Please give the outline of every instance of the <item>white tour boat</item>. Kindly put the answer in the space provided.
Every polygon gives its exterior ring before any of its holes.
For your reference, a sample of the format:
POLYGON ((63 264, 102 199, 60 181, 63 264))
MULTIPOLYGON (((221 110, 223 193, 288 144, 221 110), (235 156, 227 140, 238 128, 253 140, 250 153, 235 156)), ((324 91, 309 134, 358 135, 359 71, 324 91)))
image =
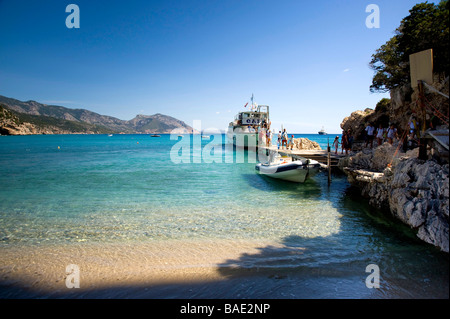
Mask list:
POLYGON ((234 121, 229 123, 229 126, 227 132, 227 139, 228 143, 233 144, 238 147, 243 148, 256 148, 258 145, 258 130, 260 130, 264 124, 270 124, 269 113, 269 106, 265 105, 256 105, 252 103, 251 110, 239 112, 235 117, 234 121))

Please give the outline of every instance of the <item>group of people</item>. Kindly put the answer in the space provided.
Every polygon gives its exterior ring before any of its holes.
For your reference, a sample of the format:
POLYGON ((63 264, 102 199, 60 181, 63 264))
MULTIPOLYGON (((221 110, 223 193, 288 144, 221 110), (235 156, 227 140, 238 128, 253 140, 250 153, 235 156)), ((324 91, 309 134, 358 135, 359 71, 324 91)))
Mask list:
MULTIPOLYGON (((270 129, 270 123, 263 123, 258 129, 259 144, 268 146, 269 148, 272 144, 273 133, 270 129)), ((294 146, 294 135, 288 136, 286 129, 283 129, 283 131, 280 130, 277 136, 277 149, 288 149, 292 150, 294 146)))
POLYGON ((341 142, 339 142, 339 136, 336 136, 333 142, 333 145, 335 149, 335 154, 339 153, 338 152, 339 144, 340 146, 341 144, 342 148, 341 154, 346 153, 347 156, 349 152, 351 152, 353 141, 353 136, 350 129, 346 130, 348 131, 343 130, 342 135, 341 142))
POLYGON ((278 135, 277 143, 277 147, 279 150, 281 146, 282 150, 285 146, 287 150, 288 149, 292 150, 294 146, 294 135, 292 135, 289 138, 285 128, 282 133, 282 131, 279 131, 278 135))
POLYGON ((365 130, 366 136, 366 140, 365 147, 368 147, 369 144, 371 149, 373 146, 373 142, 376 137, 378 146, 382 145, 386 141, 392 145, 396 137, 398 140, 398 134, 394 124, 391 124, 388 128, 384 128, 382 124, 380 123, 378 128, 374 128, 373 123, 369 123, 365 130))
MULTIPOLYGON (((373 148, 373 143, 376 138, 377 145, 379 146, 386 142, 393 145, 395 139, 399 139, 397 129, 394 124, 390 124, 388 128, 384 128, 382 124, 379 124, 378 128, 374 127, 373 123, 369 123, 366 127, 364 132, 365 134, 365 147, 373 148)), ((351 151, 353 142, 353 137, 350 129, 346 131, 343 131, 341 141, 339 141, 339 136, 336 136, 333 142, 332 146, 335 150, 335 154, 338 154, 339 144, 342 148, 341 154, 345 153, 347 154, 351 151)), ((415 127, 411 123, 410 128, 410 135, 415 135, 415 127)))
MULTIPOLYGON (((399 139, 397 129, 394 124, 391 124, 386 128, 380 123, 376 129, 373 123, 369 123, 364 130, 365 136, 365 147, 373 148, 373 143, 376 138, 377 145, 379 146, 386 142, 393 145, 395 139, 399 139)), ((332 146, 335 150, 336 155, 340 146, 342 147, 341 154, 345 154, 347 155, 352 151, 353 139, 352 131, 350 129, 342 131, 341 141, 339 141, 339 136, 336 136, 333 142, 332 146)), ((273 134, 270 128, 271 123, 263 122, 261 126, 252 127, 254 131, 258 131, 259 143, 268 147, 272 146, 272 142, 273 134)), ((293 150, 294 146, 294 135, 289 136, 285 128, 277 133, 277 148, 280 149, 293 150)), ((409 124, 409 138, 414 139, 418 124, 415 120, 415 118, 411 118, 409 124)))

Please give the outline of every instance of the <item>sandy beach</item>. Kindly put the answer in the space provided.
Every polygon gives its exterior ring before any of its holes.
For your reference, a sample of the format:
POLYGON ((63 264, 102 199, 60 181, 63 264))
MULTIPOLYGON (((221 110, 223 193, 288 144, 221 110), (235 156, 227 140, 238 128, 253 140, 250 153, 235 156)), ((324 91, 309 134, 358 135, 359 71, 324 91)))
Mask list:
POLYGON ((281 248, 273 243, 234 241, 227 240, 210 242, 180 241, 175 240, 168 242, 161 242, 126 244, 87 244, 34 247, 0 247, 0 294, 2 298, 42 297, 61 298, 93 297, 98 298, 133 298, 196 297, 192 288, 201 283, 206 287, 208 283, 223 281, 233 275, 233 270, 243 267, 234 263, 243 256, 257 255, 261 247, 281 248), (66 273, 66 267, 72 264, 78 265, 80 272, 80 288, 67 288, 66 281, 70 274, 66 273))
POLYGON ((238 298, 265 299, 289 299, 382 298, 427 298, 431 296, 444 299, 448 291, 444 284, 439 290, 434 282, 441 277, 431 278, 429 284, 402 280, 397 274, 398 270, 383 273, 380 289, 369 289, 365 286, 367 258, 362 254, 360 259, 349 263, 324 262, 321 251, 316 252, 299 245, 288 245, 274 242, 231 240, 198 241, 175 240, 163 242, 131 243, 84 243, 69 245, 30 247, 0 247, 0 298, 87 298, 116 299, 120 298, 177 299, 234 299, 238 298), (73 264, 79 266, 79 288, 68 288, 66 284, 73 275, 66 272, 66 267, 73 264))

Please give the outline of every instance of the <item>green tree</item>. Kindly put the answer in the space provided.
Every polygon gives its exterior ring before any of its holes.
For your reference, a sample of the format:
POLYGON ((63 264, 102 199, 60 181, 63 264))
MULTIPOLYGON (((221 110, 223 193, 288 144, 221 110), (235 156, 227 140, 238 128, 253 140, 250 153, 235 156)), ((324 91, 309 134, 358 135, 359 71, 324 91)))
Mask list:
POLYGON ((437 5, 426 2, 415 5, 409 12, 411 14, 402 20, 400 26, 396 29, 395 34, 390 40, 383 45, 372 55, 372 59, 369 65, 375 72, 370 90, 372 92, 386 92, 398 86, 409 83, 410 79, 409 64, 409 55, 414 53, 432 48, 434 57, 434 72, 446 76, 450 74, 449 69, 449 63, 450 59, 449 52, 449 0, 443 0, 437 5))
POLYGON ((386 112, 387 110, 390 106, 391 100, 388 98, 382 98, 376 105, 375 112, 386 112))

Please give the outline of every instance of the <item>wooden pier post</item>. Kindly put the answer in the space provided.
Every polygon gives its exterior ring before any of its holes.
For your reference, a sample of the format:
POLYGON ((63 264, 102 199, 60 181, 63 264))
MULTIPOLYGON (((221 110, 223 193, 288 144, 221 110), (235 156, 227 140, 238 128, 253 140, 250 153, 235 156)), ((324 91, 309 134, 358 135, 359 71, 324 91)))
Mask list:
POLYGON ((328 176, 328 182, 330 185, 331 181, 331 152, 330 147, 328 142, 327 153, 327 160, 328 176))
POLYGON ((424 87, 423 82, 419 80, 418 83, 419 96, 419 100, 422 118, 421 129, 419 139, 419 154, 418 158, 422 160, 427 160, 427 140, 424 135, 425 135, 426 125, 426 108, 424 100, 424 87))

